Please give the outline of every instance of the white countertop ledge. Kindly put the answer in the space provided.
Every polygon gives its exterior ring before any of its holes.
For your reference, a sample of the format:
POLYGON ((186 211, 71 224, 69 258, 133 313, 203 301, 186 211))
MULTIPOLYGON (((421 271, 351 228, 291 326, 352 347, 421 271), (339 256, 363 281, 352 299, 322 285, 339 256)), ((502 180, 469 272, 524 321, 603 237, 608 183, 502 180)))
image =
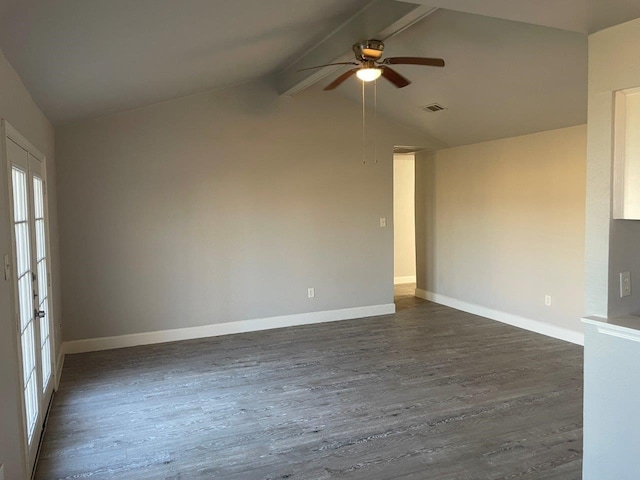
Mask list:
POLYGON ((640 342, 640 316, 629 315, 627 316, 608 318, 598 317, 594 316, 582 318, 582 322, 596 326, 599 333, 626 339, 638 342, 640 342))

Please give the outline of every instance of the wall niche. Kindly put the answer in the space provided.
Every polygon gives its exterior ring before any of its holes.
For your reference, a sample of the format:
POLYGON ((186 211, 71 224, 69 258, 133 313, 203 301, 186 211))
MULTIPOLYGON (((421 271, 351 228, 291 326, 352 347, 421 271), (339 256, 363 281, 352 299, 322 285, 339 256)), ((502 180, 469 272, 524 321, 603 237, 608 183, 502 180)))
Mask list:
POLYGON ((613 219, 640 220, 640 87, 615 91, 614 145, 613 154, 614 158, 613 167, 613 219))

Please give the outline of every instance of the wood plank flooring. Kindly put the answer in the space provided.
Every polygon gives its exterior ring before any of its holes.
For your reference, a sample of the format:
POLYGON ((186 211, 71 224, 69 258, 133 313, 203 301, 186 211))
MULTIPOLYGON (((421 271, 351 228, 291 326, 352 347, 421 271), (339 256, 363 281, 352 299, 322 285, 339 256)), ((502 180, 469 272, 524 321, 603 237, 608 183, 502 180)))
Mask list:
POLYGON ((489 480, 506 479, 581 479, 582 447, 582 348, 401 294, 395 315, 68 356, 59 390, 55 396, 35 479, 213 479, 236 480, 315 479, 489 480))

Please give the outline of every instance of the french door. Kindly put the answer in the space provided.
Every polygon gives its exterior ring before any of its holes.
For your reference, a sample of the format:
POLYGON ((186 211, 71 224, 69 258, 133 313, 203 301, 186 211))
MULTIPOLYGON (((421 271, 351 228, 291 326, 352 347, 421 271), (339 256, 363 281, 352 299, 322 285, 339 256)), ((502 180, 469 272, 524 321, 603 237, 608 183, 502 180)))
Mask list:
POLYGON ((46 195, 45 157, 7 123, 3 121, 4 140, 9 182, 11 219, 13 229, 13 252, 12 273, 14 284, 15 321, 21 358, 21 375, 23 391, 23 411, 27 466, 31 472, 34 465, 46 414, 53 390, 53 331, 51 318, 49 237, 46 195))

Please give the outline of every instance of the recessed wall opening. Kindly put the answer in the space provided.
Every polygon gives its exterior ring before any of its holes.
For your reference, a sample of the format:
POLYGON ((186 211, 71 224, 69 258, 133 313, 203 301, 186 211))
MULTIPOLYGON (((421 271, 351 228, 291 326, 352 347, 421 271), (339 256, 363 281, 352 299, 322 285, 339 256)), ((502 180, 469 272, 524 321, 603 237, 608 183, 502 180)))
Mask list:
POLYGON ((393 167, 394 245, 394 298, 413 296, 415 291, 416 275, 415 201, 415 150, 408 147, 396 147, 393 160, 393 167))

